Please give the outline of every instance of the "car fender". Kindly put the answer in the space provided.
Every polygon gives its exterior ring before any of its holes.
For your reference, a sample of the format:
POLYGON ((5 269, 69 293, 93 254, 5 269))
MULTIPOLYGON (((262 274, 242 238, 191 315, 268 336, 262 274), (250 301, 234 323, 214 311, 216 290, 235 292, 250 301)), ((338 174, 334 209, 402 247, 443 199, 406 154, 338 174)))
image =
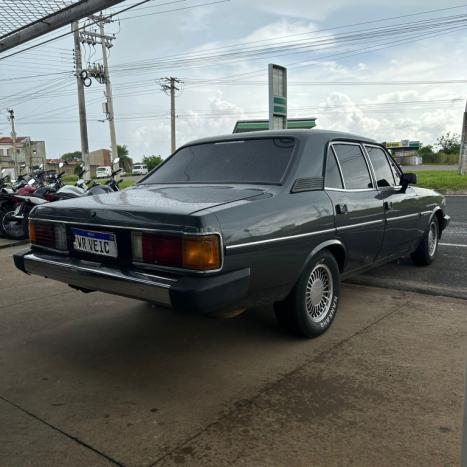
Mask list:
POLYGON ((449 222, 450 217, 445 215, 445 212, 441 206, 436 206, 433 210, 429 217, 429 220, 427 224, 425 232, 429 230, 428 229, 433 218, 439 212, 441 212, 441 216, 442 218, 439 224, 440 229, 439 236, 441 237, 442 232, 446 227, 449 222), (445 222, 447 217, 448 218, 447 222, 445 222))
MULTIPOLYGON (((343 257, 342 264, 339 264, 339 269, 342 271, 345 267, 347 260, 347 249, 342 241, 338 239, 332 239, 323 242, 316 246, 308 255, 306 259, 300 272, 299 277, 301 276, 303 272, 309 264, 313 257, 322 251, 331 247, 337 247, 342 249, 343 257)), ((338 259, 335 260, 339 263, 338 259)))

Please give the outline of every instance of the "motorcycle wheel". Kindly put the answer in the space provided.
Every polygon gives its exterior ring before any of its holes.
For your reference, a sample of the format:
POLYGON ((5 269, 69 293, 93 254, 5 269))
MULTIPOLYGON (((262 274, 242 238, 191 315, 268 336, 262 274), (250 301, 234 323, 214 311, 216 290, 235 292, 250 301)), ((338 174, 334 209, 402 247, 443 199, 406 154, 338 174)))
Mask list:
POLYGON ((18 240, 27 238, 28 233, 25 230, 22 221, 15 220, 11 218, 14 213, 14 210, 0 212, 0 222, 1 228, 4 234, 8 238, 18 240))

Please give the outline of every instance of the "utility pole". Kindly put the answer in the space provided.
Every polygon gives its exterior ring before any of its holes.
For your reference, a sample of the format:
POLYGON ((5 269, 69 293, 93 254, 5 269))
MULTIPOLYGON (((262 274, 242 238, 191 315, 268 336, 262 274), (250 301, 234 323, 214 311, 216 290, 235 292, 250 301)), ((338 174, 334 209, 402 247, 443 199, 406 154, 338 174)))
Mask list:
POLYGON ((10 114, 9 119, 11 126, 11 132, 13 151, 13 157, 15 174, 15 178, 19 175, 17 157, 16 141, 15 120, 14 110, 11 108, 8 109, 9 116, 10 114))
POLYGON ((72 28, 74 39, 74 50, 75 68, 77 84, 80 128, 81 152, 86 172, 84 176, 87 181, 91 179, 89 155, 89 148, 87 126, 87 120, 85 98, 83 78, 81 77, 82 67, 81 46, 79 32, 79 21, 72 22, 72 28))
POLYGON ((104 28, 104 22, 110 22, 110 20, 102 20, 99 22, 103 61, 106 90, 106 96, 107 104, 106 108, 107 112, 107 117, 109 124, 112 151, 111 158, 112 162, 118 155, 115 126, 113 104, 112 92, 109 72, 107 51, 112 45, 111 40, 106 39, 104 28))
POLYGON ((462 133, 460 150, 459 161, 459 172, 462 176, 467 174, 467 102, 466 107, 464 111, 463 120, 462 133))
POLYGON ((118 155, 114 113, 113 100, 108 61, 108 50, 113 46, 112 42, 115 38, 115 35, 105 35, 104 24, 112 22, 112 19, 94 15, 90 17, 99 27, 99 33, 83 30, 80 34, 80 41, 93 46, 100 44, 102 48, 103 69, 94 68, 87 70, 90 76, 95 77, 101 84, 104 83, 106 87, 105 95, 106 101, 104 104, 104 111, 109 124, 110 135, 112 152, 111 155, 112 162, 118 155))
POLYGON ((179 79, 172 77, 168 78, 161 78, 161 87, 164 92, 168 95, 170 95, 171 101, 171 152, 174 153, 176 149, 176 119, 175 102, 176 92, 180 92, 181 88, 176 86, 184 83, 179 79))

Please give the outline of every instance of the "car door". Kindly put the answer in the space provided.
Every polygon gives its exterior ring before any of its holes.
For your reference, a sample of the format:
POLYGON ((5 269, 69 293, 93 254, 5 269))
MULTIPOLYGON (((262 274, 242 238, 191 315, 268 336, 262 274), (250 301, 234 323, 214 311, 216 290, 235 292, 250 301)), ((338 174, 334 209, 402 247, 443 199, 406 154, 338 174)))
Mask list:
POLYGON ((382 246, 384 231, 384 215, 383 204, 379 192, 376 188, 363 149, 359 143, 349 142, 334 142, 330 145, 327 157, 325 180, 325 189, 333 204, 335 217, 335 223, 338 235, 346 246, 348 254, 347 271, 359 269, 374 262, 382 246))
POLYGON ((420 212, 417 193, 413 188, 409 186, 404 194, 401 192, 401 188, 399 184, 400 172, 397 166, 392 159, 383 148, 377 145, 364 144, 364 147, 375 175, 377 186, 381 193, 381 198, 384 204, 386 225, 382 248, 380 254, 381 257, 387 257, 396 256, 407 253, 420 236, 420 212))

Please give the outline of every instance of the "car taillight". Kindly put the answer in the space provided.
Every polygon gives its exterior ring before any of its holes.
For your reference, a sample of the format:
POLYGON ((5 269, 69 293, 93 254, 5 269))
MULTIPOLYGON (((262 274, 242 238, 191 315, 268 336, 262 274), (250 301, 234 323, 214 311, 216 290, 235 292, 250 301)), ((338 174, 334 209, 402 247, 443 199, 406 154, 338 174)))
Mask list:
POLYGON ((143 263, 187 269, 201 271, 215 270, 221 268, 221 256, 219 235, 186 236, 180 237, 140 232, 132 232, 132 245, 133 261, 143 263))
POLYGON ((60 224, 29 221, 29 235, 31 244, 64 251, 67 250, 67 242, 65 225, 60 224))

